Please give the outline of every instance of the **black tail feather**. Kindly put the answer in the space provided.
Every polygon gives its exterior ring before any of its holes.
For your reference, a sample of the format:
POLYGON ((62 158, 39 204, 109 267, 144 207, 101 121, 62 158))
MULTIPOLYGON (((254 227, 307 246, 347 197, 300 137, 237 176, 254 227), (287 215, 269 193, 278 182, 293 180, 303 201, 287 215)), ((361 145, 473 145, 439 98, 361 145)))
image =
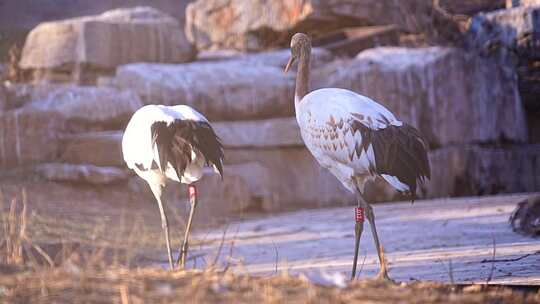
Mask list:
POLYGON ((416 197, 417 181, 423 183, 426 179, 430 179, 430 167, 427 152, 427 147, 418 130, 406 123, 401 126, 396 126, 390 125, 384 129, 373 131, 371 135, 376 162, 376 171, 380 174, 386 174, 397 177, 399 180, 409 186, 411 198, 413 202, 416 197))
POLYGON ((189 120, 177 120, 170 124, 161 121, 153 123, 151 128, 152 140, 152 145, 157 147, 161 171, 165 172, 167 163, 171 164, 179 178, 182 176, 188 164, 193 161, 191 153, 192 150, 198 151, 205 157, 206 165, 214 165, 217 169, 223 178, 223 172, 222 161, 224 156, 222 144, 209 123, 205 122, 189 120))

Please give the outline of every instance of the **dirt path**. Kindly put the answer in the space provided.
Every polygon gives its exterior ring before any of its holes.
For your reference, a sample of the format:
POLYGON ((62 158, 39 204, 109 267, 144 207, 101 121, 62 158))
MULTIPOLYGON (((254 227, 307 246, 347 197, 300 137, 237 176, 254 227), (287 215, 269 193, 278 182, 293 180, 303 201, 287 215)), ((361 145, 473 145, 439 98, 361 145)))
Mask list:
MULTIPOLYGON (((519 235, 513 232, 508 223, 508 218, 518 202, 528 196, 521 194, 474 198, 442 199, 416 202, 412 206, 409 202, 381 204, 374 206, 379 234, 386 251, 391 277, 398 281, 429 280, 442 282, 469 283, 524 284, 540 285, 540 240, 519 235), (495 247, 495 263, 491 261, 495 247)), ((340 272, 344 278, 349 275, 352 262, 354 233, 353 207, 331 209, 300 211, 254 220, 233 223, 228 226, 219 261, 240 273, 269 274, 276 272, 302 273, 316 281, 321 283, 340 272)), ((362 238, 359 264, 365 259, 360 274, 361 278, 374 276, 379 267, 369 225, 366 224, 362 238)), ((193 255, 205 255, 207 262, 218 252, 225 227, 213 230, 198 232, 196 239, 210 241, 210 245, 193 248, 193 255)), ((203 264, 199 260, 197 268, 203 264)))

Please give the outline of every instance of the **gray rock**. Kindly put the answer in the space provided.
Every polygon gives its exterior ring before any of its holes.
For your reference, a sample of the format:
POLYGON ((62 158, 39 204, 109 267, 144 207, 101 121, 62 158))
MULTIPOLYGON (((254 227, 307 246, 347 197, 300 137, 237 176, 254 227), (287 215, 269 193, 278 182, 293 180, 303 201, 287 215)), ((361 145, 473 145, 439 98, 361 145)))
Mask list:
POLYGON ((540 6, 540 1, 538 0, 506 0, 506 7, 509 8, 521 6, 540 6))
POLYGON ((504 8, 506 0, 470 0, 466 1, 444 0, 439 0, 439 5, 443 8, 448 12, 452 14, 467 15, 473 15, 480 12, 485 11, 489 11, 497 9, 504 8))
POLYGON ((518 203, 516 209, 512 213, 509 219, 510 224, 513 230, 518 233, 535 237, 540 235, 540 195, 533 195, 528 198, 518 203))
MULTIPOLYGON (((300 147, 304 146, 295 117, 291 117, 252 121, 212 122, 212 126, 226 148, 231 149, 229 153, 234 153, 234 149, 262 149, 300 147)), ((73 134, 62 134, 61 141, 63 148, 59 159, 67 163, 82 164, 86 163, 98 166, 119 166, 121 167, 125 165, 122 157, 121 144, 123 133, 122 131, 104 131, 100 132, 89 132, 73 134)))
POLYGON ((39 83, 35 84, 31 83, 15 83, 7 81, 4 84, 7 101, 6 110, 9 110, 19 108, 35 100, 42 100, 47 98, 51 91, 56 90, 61 90, 69 87, 69 84, 55 84, 39 83))
POLYGON ((80 130, 118 128, 125 125, 133 113, 143 105, 141 101, 137 95, 131 91, 104 87, 78 86, 71 85, 67 86, 37 86, 45 89, 38 94, 34 93, 33 100, 24 106, 39 111, 52 111, 58 113, 70 125, 80 130))
MULTIPOLYGON (((234 149, 260 149, 298 147, 303 147, 304 145, 300 135, 298 126, 294 117, 252 121, 212 122, 212 126, 226 148, 231 149, 231 153, 234 153, 234 149)), ((101 132, 89 132, 73 134, 62 134, 62 152, 59 160, 69 163, 79 164, 84 163, 92 164, 98 166, 125 166, 122 156, 121 145, 123 131, 103 131, 101 132)))
POLYGON ((181 26, 177 20, 153 8, 147 7, 136 7, 136 8, 112 10, 96 16, 88 16, 41 24, 31 31, 27 38, 19 65, 22 69, 35 71, 33 78, 39 79, 68 81, 72 80, 85 83, 94 82, 98 74, 109 73, 118 65, 134 62, 162 62, 175 63, 193 60, 196 55, 194 48, 186 39, 181 26), (51 76, 56 73, 59 77, 51 76))
POLYGON ((280 1, 276 0, 266 1, 234 0, 230 1, 220 0, 198 0, 189 4, 186 10, 186 34, 189 40, 194 43, 199 50, 210 49, 262 50, 271 47, 288 45, 292 33, 299 31, 306 31, 317 36, 339 28, 355 26, 396 24, 400 29, 413 33, 432 31, 438 26, 447 31, 452 31, 452 24, 448 23, 439 12, 433 9, 431 0, 407 0, 395 1, 361 0, 354 1, 336 0, 280 1))
POLYGON ((412 49, 383 47, 364 51, 353 60, 336 62, 313 72, 313 88, 338 87, 350 89, 373 99, 384 105, 403 121, 418 127, 433 148, 454 144, 470 143, 515 142, 527 142, 527 132, 525 116, 517 86, 517 80, 512 66, 506 66, 493 59, 477 57, 457 49, 436 47, 412 49))
MULTIPOLYGON (((139 95, 145 104, 162 104, 166 105, 185 104, 193 107, 202 113, 211 120, 240 120, 290 116, 294 114, 293 92, 294 82, 292 73, 284 74, 283 70, 290 55, 290 50, 275 51, 228 57, 228 60, 198 62, 178 65, 168 64, 153 64, 141 63, 124 65, 117 68, 116 77, 102 81, 121 89, 132 89, 139 95)), ((332 55, 326 50, 315 48, 313 54, 313 67, 320 67, 332 60, 332 55)))
POLYGON ((117 74, 114 80, 116 87, 123 89, 133 89, 141 98, 145 104, 161 104, 168 105, 185 104, 193 107, 205 115, 209 120, 238 120, 264 118, 283 116, 291 116, 294 110, 293 95, 294 82, 290 75, 284 75, 282 68, 263 65, 252 65, 236 60, 230 61, 194 63, 178 65, 162 64, 147 64, 143 63, 120 66, 117 70, 117 74))
POLYGON ((63 148, 60 157, 60 161, 75 164, 91 164, 97 166, 114 166, 121 167, 125 166, 123 159, 121 147, 122 136, 123 132, 119 131, 106 131, 102 132, 94 132, 74 134, 66 134, 62 136, 62 144, 63 148))
POLYGON ((65 126, 63 118, 57 113, 53 111, 38 111, 34 109, 24 108, 0 112, 0 168, 10 168, 42 162, 55 160, 60 150, 59 134, 65 130, 65 126))
POLYGON ((440 149, 430 152, 430 161, 432 165, 432 179, 427 185, 427 197, 452 196, 483 195, 501 193, 526 192, 540 191, 540 160, 540 145, 521 145, 502 148, 477 146, 451 147, 440 149))
MULTIPOLYGON (((255 53, 245 54, 232 59, 237 60, 246 65, 255 65, 272 66, 283 69, 287 63, 290 57, 291 53, 290 49, 285 49, 281 50, 255 53)), ((325 49, 317 47, 313 47, 311 55, 311 67, 316 68, 324 65, 333 60, 333 56, 331 52, 325 49)), ((290 69, 296 69, 296 65, 290 69)))
POLYGON ((125 170, 120 169, 113 167, 102 167, 86 164, 47 163, 38 165, 35 169, 36 173, 40 175, 47 180, 57 182, 63 182, 81 184, 103 185, 126 181, 130 174, 125 170))
POLYGON ((478 14, 471 19, 470 26, 467 35, 467 41, 470 46, 478 50, 483 54, 490 54, 500 51, 504 54, 517 52, 527 56, 539 56, 538 50, 540 30, 540 6, 521 6, 515 8, 478 14))
POLYGON ((251 147, 256 148, 286 147, 291 146, 304 146, 296 119, 293 116, 288 118, 280 118, 252 121, 215 122, 212 125, 215 131, 222 141, 225 147, 230 148, 247 148, 251 147))
POLYGON ((225 161, 227 165, 237 165, 255 162, 265 169, 259 169, 265 172, 260 179, 248 179, 251 188, 265 189, 271 196, 266 201, 265 210, 270 211, 286 210, 293 208, 305 208, 339 206, 351 204, 355 201, 354 195, 348 192, 330 172, 319 165, 307 149, 303 147, 282 147, 280 148, 252 149, 230 149, 225 151, 225 161))

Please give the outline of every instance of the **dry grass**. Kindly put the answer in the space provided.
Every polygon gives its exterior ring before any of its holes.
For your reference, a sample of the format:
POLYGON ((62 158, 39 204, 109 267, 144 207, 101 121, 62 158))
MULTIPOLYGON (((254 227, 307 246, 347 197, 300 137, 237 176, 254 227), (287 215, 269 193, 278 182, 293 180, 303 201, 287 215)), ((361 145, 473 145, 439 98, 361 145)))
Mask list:
POLYGON ((315 285, 305 280, 284 275, 279 275, 268 278, 251 277, 246 275, 237 275, 215 271, 180 271, 172 272, 153 268, 135 269, 118 269, 114 268, 99 270, 58 268, 32 272, 28 272, 12 275, 0 276, 0 290, 5 300, 14 303, 33 303, 44 302, 69 303, 75 300, 80 302, 148 303, 172 302, 251 303, 345 303, 356 301, 370 301, 374 303, 392 303, 403 302, 426 303, 538 303, 540 295, 522 293, 504 288, 467 288, 463 289, 432 283, 416 283, 409 285, 397 285, 372 281, 359 281, 343 289, 315 285))
MULTIPOLYGON (((301 277, 291 277, 284 273, 267 278, 232 273, 224 269, 209 267, 205 270, 169 271, 155 267, 142 267, 134 262, 134 248, 138 248, 139 231, 132 228, 141 226, 134 224, 109 236, 112 240, 122 238, 122 249, 112 249, 99 242, 94 246, 78 245, 70 240, 64 240, 59 248, 33 242, 28 232, 30 226, 24 191, 20 199, 11 200, 8 208, 2 208, 3 238, 0 253, 0 298, 7 303, 40 303, 44 302, 65 303, 79 302, 86 303, 156 303, 166 302, 215 303, 344 303, 362 301, 381 303, 411 302, 416 303, 539 303, 540 293, 525 293, 502 287, 475 286, 463 288, 435 283, 420 282, 399 285, 367 280, 354 282, 343 289, 316 285, 301 277)), ((101 227, 86 227, 89 235, 98 241, 101 227)), ((123 215, 119 221, 121 226, 125 226, 126 219, 123 215)))

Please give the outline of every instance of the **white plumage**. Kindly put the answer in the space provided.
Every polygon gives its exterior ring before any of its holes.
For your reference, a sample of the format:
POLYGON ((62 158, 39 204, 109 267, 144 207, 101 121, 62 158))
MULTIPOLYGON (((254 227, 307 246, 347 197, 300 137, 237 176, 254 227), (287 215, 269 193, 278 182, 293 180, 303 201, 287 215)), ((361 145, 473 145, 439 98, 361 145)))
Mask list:
MULTIPOLYGON (((381 130, 390 125, 398 127, 404 125, 389 110, 367 97, 348 90, 337 88, 324 88, 309 93, 296 103, 296 115, 303 140, 310 151, 322 166, 330 170, 342 183, 348 189, 354 193, 356 189, 356 181, 353 177, 367 174, 362 181, 361 189, 363 190, 364 182, 375 177, 375 175, 370 174, 370 168, 376 168, 376 161, 372 144, 367 145, 367 150, 361 150, 360 156, 356 152, 357 143, 363 143, 362 133, 358 130, 354 130, 352 123, 357 122, 362 124, 371 130, 381 130)), ((408 191, 409 187, 401 182, 397 177, 384 174, 384 178, 397 189, 401 191, 408 191)))
POLYGON ((204 157, 199 150, 193 149, 191 151, 193 160, 186 169, 183 176, 179 178, 169 162, 165 168, 166 175, 162 174, 163 165, 160 162, 157 146, 152 143, 151 127, 156 122, 164 122, 169 126, 176 121, 191 121, 205 124, 209 124, 208 120, 201 114, 189 106, 183 105, 170 106, 154 105, 146 105, 134 113, 125 130, 122 142, 122 148, 124 160, 129 168, 134 170, 140 177, 146 180, 151 179, 163 179, 163 183, 168 178, 178 182, 189 184, 195 182, 201 178, 205 161, 204 157), (159 167, 153 170, 140 170, 137 165, 146 169, 151 168, 154 161, 159 167))
MULTIPOLYGON (((151 105, 146 105, 135 112, 126 127, 122 141, 123 158, 129 168, 135 171, 137 175, 147 181, 156 199, 160 212, 167 245, 169 263, 172 270, 172 256, 169 239, 168 224, 161 195, 167 179, 187 184, 194 189, 192 193, 196 193, 193 183, 202 177, 205 164, 213 167, 215 171, 222 175, 223 148, 218 138, 206 118, 200 113, 188 106, 182 105, 173 106, 151 105)), ((181 254, 179 256, 183 267, 187 246, 187 241, 192 219, 196 204, 196 196, 191 201, 191 209, 181 254)))

